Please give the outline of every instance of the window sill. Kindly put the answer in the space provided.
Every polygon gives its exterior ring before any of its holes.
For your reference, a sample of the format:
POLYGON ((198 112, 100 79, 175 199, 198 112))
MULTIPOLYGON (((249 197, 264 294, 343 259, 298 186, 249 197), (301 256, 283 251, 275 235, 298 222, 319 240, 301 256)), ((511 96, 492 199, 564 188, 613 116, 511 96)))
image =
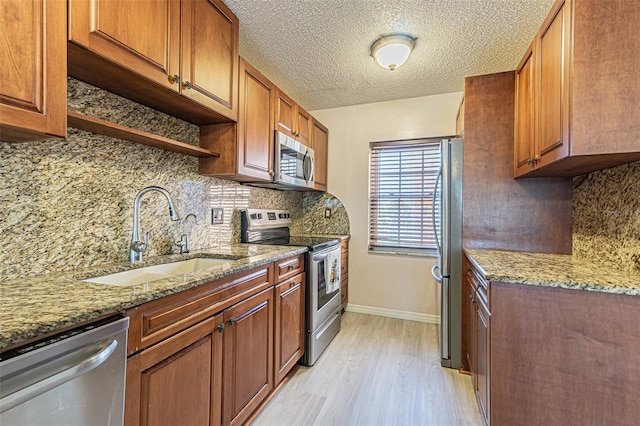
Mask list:
POLYGON ((437 258, 438 256, 437 252, 415 251, 396 251, 392 249, 379 249, 373 250, 369 249, 367 254, 380 255, 384 255, 403 256, 425 258, 437 258))

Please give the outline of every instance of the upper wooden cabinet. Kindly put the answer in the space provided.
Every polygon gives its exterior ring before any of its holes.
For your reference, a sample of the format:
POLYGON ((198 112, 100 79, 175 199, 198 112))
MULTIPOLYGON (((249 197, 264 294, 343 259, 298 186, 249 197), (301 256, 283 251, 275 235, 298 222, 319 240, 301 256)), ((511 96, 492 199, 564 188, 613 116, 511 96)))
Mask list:
POLYGON ((0 51, 0 128, 0 141, 13 142, 36 140, 51 136, 66 137, 66 80, 67 58, 65 37, 66 29, 66 1, 26 0, 3 0, 0 4, 0 26, 3 42, 0 51))
POLYGON ((200 160, 200 174, 214 176, 243 182, 268 181, 273 180, 274 144, 273 117, 275 93, 275 86, 265 77, 242 58, 240 58, 239 73, 239 112, 237 124, 219 124, 201 127, 200 147, 222 152, 220 158, 204 158, 200 160))
POLYGON ((640 47, 640 3, 632 1, 595 2, 588 0, 557 0, 516 71, 516 94, 514 156, 514 177, 573 176, 640 159, 640 141, 637 136, 640 132, 640 105, 636 100, 640 98, 640 85, 636 84, 640 58, 637 52, 640 47))
POLYGON ((69 40, 69 75, 196 124, 209 124, 237 119, 238 19, 220 0, 167 0, 149 1, 105 0, 70 1, 68 28, 69 40))
POLYGON ((314 174, 314 189, 322 191, 327 191, 327 177, 328 155, 328 129, 317 120, 313 119, 313 131, 311 140, 312 142, 311 146, 314 150, 315 157, 314 174))
POLYGON ((307 146, 311 146, 312 130, 312 125, 313 121, 311 115, 296 103, 287 95, 278 89, 277 91, 275 113, 275 129, 280 131, 297 140, 307 146))
POLYGON ((534 44, 532 43, 515 72, 516 77, 515 86, 516 95, 515 100, 514 143, 514 159, 515 175, 519 176, 530 171, 533 166, 532 164, 535 155, 534 124, 535 126, 534 113, 534 65, 533 52, 534 44))

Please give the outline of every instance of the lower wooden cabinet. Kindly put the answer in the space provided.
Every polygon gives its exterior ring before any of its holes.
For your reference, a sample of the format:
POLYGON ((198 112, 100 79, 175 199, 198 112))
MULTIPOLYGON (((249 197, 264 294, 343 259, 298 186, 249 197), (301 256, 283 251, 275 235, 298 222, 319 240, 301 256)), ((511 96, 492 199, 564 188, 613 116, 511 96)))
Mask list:
POLYGON ((474 269, 466 258, 464 264, 466 265, 465 278, 469 294, 469 301, 467 306, 468 314, 468 336, 466 357, 472 374, 472 382, 480 412, 486 425, 490 424, 490 372, 491 367, 490 358, 490 321, 491 315, 488 302, 488 285, 474 269))
POLYGON ((304 347, 305 285, 304 254, 282 260, 141 305, 126 312, 131 321, 129 330, 125 414, 125 426, 188 425, 229 425, 244 424, 303 355, 304 347), (276 275, 281 277, 277 286, 273 285, 276 275))
POLYGON ((143 425, 147 426, 200 425, 219 425, 221 420, 222 370, 223 363, 222 352, 222 321, 223 315, 219 314, 187 329, 128 359, 127 364, 127 374, 125 416, 125 425, 132 426, 143 425))
POLYGON ((305 331, 304 327, 305 309, 305 273, 302 273, 275 286, 275 352, 274 384, 279 383, 295 365, 304 353, 304 343, 305 331))
POLYGON ((348 301, 348 254, 349 240, 350 239, 346 238, 341 241, 341 281, 340 285, 341 299, 341 309, 343 313, 346 308, 348 301))
POLYGON ((223 424, 228 425, 242 424, 269 394, 273 386, 273 296, 273 288, 269 288, 254 296, 227 309, 224 313, 224 351, 223 366, 224 370, 223 383, 223 424))

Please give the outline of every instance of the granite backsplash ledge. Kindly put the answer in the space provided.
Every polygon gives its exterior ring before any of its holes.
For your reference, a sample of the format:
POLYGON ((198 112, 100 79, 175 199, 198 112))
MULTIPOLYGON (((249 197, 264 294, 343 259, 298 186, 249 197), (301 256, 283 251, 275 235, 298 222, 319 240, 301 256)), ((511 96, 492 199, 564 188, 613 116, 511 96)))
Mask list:
MULTIPOLYGON (((198 175, 198 158, 69 128, 67 140, 47 140, 18 144, 0 143, 0 210, 7 213, 0 226, 0 273, 3 281, 52 272, 60 272, 97 265, 127 261, 132 230, 134 197, 141 188, 153 185, 165 188, 172 196, 181 217, 193 212, 199 220, 189 220, 186 227, 192 250, 239 241, 237 210, 249 207, 290 209, 294 218, 294 228, 302 226, 302 194, 244 186, 235 182, 198 175), (211 211, 213 207, 223 207, 225 224, 211 226, 211 211)), ((68 79, 68 109, 107 119, 113 122, 196 145, 199 137, 198 127, 73 79, 68 79)), ((150 248, 147 257, 178 252, 174 242, 184 230, 181 222, 170 222, 166 198, 152 191, 143 196, 141 206, 141 230, 150 232, 150 248)))
POLYGON ((572 240, 574 256, 630 273, 640 273, 640 161, 615 167, 573 178, 573 233, 572 240))

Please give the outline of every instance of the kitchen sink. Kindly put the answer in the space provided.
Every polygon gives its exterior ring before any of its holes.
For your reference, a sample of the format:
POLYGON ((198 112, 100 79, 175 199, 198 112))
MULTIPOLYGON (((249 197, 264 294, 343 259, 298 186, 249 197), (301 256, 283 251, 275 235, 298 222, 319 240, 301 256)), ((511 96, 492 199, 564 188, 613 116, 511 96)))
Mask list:
POLYGON ((95 277, 83 280, 87 282, 118 286, 129 286, 157 280, 169 277, 198 271, 210 268, 222 264, 231 262, 235 259, 205 258, 195 258, 193 259, 175 262, 157 265, 140 268, 118 273, 95 277))

